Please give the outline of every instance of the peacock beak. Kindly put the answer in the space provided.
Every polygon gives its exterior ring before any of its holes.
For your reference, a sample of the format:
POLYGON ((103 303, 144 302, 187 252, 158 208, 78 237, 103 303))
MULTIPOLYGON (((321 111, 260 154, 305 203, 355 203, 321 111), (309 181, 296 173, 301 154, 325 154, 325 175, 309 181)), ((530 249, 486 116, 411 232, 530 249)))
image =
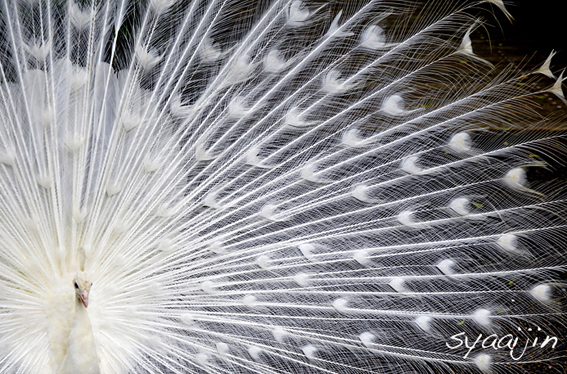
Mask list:
POLYGON ((87 290, 83 291, 81 295, 80 294, 80 299, 86 309, 88 306, 88 298, 89 294, 87 290))

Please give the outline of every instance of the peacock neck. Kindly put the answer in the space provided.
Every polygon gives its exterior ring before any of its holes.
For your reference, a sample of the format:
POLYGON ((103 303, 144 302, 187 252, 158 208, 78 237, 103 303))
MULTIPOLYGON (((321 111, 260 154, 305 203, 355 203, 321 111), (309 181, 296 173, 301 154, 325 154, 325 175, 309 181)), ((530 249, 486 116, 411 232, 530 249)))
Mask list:
POLYGON ((69 336, 66 355, 65 359, 60 369, 58 374, 100 374, 99 362, 97 354, 91 325, 87 310, 79 299, 75 297, 75 312, 71 332, 69 336))

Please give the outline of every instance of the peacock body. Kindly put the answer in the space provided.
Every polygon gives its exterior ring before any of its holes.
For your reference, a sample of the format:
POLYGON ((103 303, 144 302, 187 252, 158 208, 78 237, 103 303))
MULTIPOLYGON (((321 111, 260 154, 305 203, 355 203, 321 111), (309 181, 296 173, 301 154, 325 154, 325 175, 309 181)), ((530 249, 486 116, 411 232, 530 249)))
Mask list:
POLYGON ((0 373, 380 373, 527 372, 531 363, 560 361, 561 353, 540 344, 546 336, 560 339, 565 319, 561 275, 566 265, 565 182, 533 177, 565 160, 563 133, 533 130, 561 126, 565 112, 544 118, 538 109, 537 96, 552 95, 565 103, 560 77, 550 70, 551 55, 536 71, 520 72, 508 68, 496 75, 491 64, 473 52, 470 34, 485 22, 476 18, 479 8, 490 8, 511 17, 501 0, 457 2, 362 1, 358 2, 202 0, 96 1, 2 0, 0 18, 0 373), (494 336, 485 347, 469 347, 479 334, 494 336))

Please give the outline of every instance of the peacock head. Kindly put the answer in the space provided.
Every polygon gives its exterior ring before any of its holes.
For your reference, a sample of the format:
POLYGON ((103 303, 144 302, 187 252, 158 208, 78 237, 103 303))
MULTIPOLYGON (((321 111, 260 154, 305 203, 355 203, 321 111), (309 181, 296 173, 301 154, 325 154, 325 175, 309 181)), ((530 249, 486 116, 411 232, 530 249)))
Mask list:
POLYGON ((76 294, 83 304, 86 309, 88 306, 88 300, 89 294, 92 284, 89 277, 88 273, 83 271, 79 271, 75 276, 74 281, 74 285, 76 294))

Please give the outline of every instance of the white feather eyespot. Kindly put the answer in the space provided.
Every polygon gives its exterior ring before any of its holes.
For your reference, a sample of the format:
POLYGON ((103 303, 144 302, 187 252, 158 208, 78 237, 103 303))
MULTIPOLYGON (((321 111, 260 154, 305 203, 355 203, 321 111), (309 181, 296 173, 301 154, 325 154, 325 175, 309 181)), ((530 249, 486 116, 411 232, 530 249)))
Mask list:
POLYGON ((543 303, 548 302, 551 298, 551 290, 552 290, 550 286, 545 284, 541 284, 536 286, 530 290, 530 294, 539 301, 543 303))
POLYGON ((472 140, 470 136, 467 132, 460 132, 452 136, 448 144, 450 148, 454 151, 459 153, 463 153, 471 151, 472 147, 472 140))
POLYGON ((386 46, 386 38, 384 30, 380 26, 376 25, 371 25, 364 29, 363 33, 362 33, 360 38, 361 46, 364 48, 373 49, 371 50, 382 48, 386 46))
POLYGON ((514 168, 507 172, 504 178, 505 183, 510 187, 515 188, 519 188, 524 187, 527 181, 527 177, 525 172, 522 168, 518 167, 514 168))

